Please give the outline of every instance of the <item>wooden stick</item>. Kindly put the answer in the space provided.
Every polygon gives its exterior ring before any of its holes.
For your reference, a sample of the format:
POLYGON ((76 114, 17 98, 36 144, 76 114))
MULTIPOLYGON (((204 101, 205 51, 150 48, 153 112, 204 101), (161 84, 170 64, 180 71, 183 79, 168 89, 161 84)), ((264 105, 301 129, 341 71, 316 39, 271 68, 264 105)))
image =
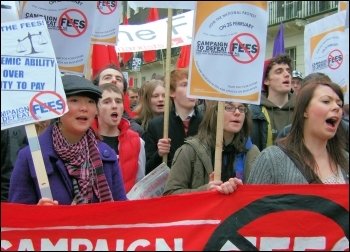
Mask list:
POLYGON ((89 52, 87 57, 87 61, 85 65, 84 74, 84 76, 86 79, 93 80, 91 79, 95 76, 92 76, 92 58, 93 48, 93 44, 90 42, 89 52))
POLYGON ((25 128, 31 152, 35 170, 41 195, 41 197, 50 198, 48 199, 53 199, 48 179, 45 167, 41 150, 35 126, 35 124, 28 124, 30 125, 25 125, 25 128))
MULTIPOLYGON (((172 32, 172 9, 169 8, 168 11, 167 35, 167 44, 166 59, 166 63, 165 84, 165 98, 164 117, 164 121, 163 138, 168 138, 169 118, 170 95, 170 78, 171 52, 172 32)), ((163 162, 167 164, 167 155, 163 155, 163 162)))
POLYGON ((215 152, 214 167, 214 180, 221 180, 221 176, 222 158, 223 136, 223 118, 224 106, 224 102, 220 101, 218 103, 217 121, 216 140, 215 152))

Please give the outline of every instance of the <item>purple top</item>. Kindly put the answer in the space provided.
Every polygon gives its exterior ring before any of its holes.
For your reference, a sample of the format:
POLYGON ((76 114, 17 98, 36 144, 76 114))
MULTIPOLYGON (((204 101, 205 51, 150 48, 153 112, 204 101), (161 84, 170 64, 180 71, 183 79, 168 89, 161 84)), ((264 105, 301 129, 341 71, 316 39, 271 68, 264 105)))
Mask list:
MULTIPOLYGON (((62 205, 70 205, 74 198, 72 178, 70 176, 63 162, 54 150, 52 139, 52 126, 50 126, 39 136, 39 140, 48 178, 53 199, 58 201, 62 205)), ((9 202, 31 204, 37 204, 41 196, 38 184, 35 170, 29 146, 27 146, 19 151, 17 159, 11 176, 9 192, 9 202)), ((127 200, 121 173, 115 152, 106 144, 98 140, 98 147, 103 165, 103 169, 114 200, 116 201, 123 200, 127 200)), ((94 202, 98 203, 98 199, 94 197, 94 202)))

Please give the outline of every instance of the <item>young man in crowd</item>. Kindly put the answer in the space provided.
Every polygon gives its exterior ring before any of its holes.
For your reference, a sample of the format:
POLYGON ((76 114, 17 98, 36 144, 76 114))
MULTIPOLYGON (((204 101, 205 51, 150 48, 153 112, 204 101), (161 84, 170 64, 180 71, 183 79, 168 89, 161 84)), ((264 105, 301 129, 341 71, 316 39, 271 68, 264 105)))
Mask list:
POLYGON ((250 109, 252 113, 253 124, 252 139, 253 143, 258 146, 261 151, 268 146, 273 145, 278 134, 285 126, 291 123, 294 106, 294 99, 290 92, 291 88, 291 58, 287 55, 281 55, 265 61, 264 68, 263 83, 266 93, 263 93, 261 97, 261 105, 250 105, 250 109))
POLYGON ((139 89, 134 87, 128 87, 127 90, 130 102, 130 108, 133 112, 135 108, 138 105, 139 101, 139 89))
POLYGON ((102 96, 99 100, 98 105, 98 125, 97 130, 103 141, 109 145, 116 153, 118 157, 119 166, 120 166, 124 183, 125 191, 128 192, 134 185, 137 182, 145 176, 145 162, 146 160, 144 146, 144 142, 137 133, 130 129, 130 125, 129 121, 122 117, 124 110, 123 100, 124 96, 121 90, 111 83, 99 85, 102 92, 102 96))
POLYGON ((123 92, 124 96, 124 112, 123 117, 128 120, 129 120, 131 125, 131 129, 139 133, 141 137, 143 133, 143 130, 141 126, 134 120, 133 119, 133 113, 130 109, 129 102, 130 104, 129 98, 126 91, 127 91, 128 84, 123 75, 121 69, 117 66, 113 64, 104 67, 100 69, 100 71, 95 75, 93 79, 93 83, 97 86, 99 86, 106 83, 111 83, 117 86, 123 92))
POLYGON ((196 103, 196 99, 188 98, 186 94, 188 85, 188 69, 179 69, 171 71, 170 84, 170 97, 173 103, 169 112, 169 138, 163 138, 164 120, 164 116, 161 115, 152 119, 149 123, 147 129, 143 135, 143 139, 145 140, 146 160, 146 175, 162 163, 163 156, 168 155, 167 163, 168 167, 171 167, 172 160, 176 150, 183 144, 186 137, 195 135, 198 131, 198 127, 202 119, 202 114, 197 110, 196 103))

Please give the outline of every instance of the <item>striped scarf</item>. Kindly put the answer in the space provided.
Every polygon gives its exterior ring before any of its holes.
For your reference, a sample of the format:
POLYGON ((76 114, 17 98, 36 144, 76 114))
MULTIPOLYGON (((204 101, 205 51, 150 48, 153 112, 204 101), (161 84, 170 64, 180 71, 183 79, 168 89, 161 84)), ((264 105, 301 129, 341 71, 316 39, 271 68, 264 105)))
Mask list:
POLYGON ((73 182, 73 188, 75 197, 73 203, 79 204, 90 203, 93 201, 93 194, 94 192, 100 202, 112 201, 112 195, 103 170, 103 165, 97 145, 97 141, 92 129, 90 128, 84 136, 78 143, 72 144, 68 143, 62 134, 57 125, 54 125, 52 135, 54 148, 58 155, 64 162, 69 174, 72 176, 73 182))

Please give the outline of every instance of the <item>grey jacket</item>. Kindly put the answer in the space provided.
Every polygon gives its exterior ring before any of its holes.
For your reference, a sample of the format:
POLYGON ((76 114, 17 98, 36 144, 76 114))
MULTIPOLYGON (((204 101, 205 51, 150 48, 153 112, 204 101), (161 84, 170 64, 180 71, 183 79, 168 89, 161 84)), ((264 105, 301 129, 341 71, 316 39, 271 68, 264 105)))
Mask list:
MULTIPOLYGON (((262 151, 258 157, 251 171, 246 184, 308 184, 308 182, 290 158, 277 146, 270 146, 262 151)), ((348 174, 342 173, 346 181, 348 180, 348 174)), ((348 152, 346 157, 349 158, 348 152)))

